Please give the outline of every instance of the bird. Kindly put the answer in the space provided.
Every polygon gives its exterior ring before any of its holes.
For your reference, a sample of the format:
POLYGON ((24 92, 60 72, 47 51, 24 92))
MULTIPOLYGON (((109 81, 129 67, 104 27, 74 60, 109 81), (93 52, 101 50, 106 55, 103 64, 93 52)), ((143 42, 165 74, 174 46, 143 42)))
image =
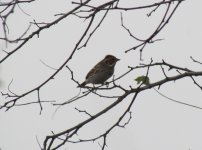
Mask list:
POLYGON ((78 86, 79 87, 85 87, 86 84, 92 83, 93 85, 96 84, 104 84, 106 80, 107 80, 113 75, 115 66, 117 62, 117 61, 121 60, 112 55, 107 55, 99 62, 87 73, 85 81, 78 86))

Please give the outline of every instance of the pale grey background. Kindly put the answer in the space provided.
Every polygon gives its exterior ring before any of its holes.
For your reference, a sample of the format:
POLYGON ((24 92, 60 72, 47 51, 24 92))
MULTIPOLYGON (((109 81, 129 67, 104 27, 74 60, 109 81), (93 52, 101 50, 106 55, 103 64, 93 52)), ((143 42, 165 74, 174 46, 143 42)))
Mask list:
MULTIPOLYGON (((132 109, 132 119, 130 123, 125 129, 119 128, 115 128, 107 139, 107 150, 120 150, 124 149, 131 150, 201 150, 202 148, 202 123, 201 119, 202 111, 198 110, 171 102, 162 97, 153 90, 149 90, 141 93, 138 97, 132 109)), ((13 78, 11 88, 14 92, 20 94, 38 85, 54 72, 39 61, 42 60, 51 66, 57 68, 66 58, 71 52, 75 44, 88 24, 77 18, 72 16, 49 29, 45 30, 40 33, 40 38, 35 37, 31 40, 18 52, 1 65, 1 79, 3 83, 1 90, 6 90, 9 83, 13 78)), ((114 101, 112 100, 90 96, 60 109, 52 121, 51 116, 55 109, 50 105, 43 105, 44 109, 42 115, 38 115, 40 109, 38 104, 22 107, 13 108, 7 112, 0 111, 0 148, 3 150, 34 150, 39 149, 36 140, 36 135, 42 143, 46 135, 51 134, 51 131, 57 132, 64 130, 87 118, 84 114, 81 114, 74 110, 75 106, 81 109, 84 109, 93 114, 114 101)), ((186 0, 180 6, 170 22, 157 37, 165 40, 147 46, 143 53, 144 63, 148 63, 151 57, 156 61, 160 61, 164 58, 167 62, 184 67, 191 67, 195 70, 200 70, 201 66, 193 63, 189 57, 191 56, 200 61, 201 59, 201 49, 202 25, 201 16, 202 12, 201 7, 202 2, 197 0, 193 1, 186 0)), ((90 41, 87 47, 79 50, 69 64, 73 70, 76 78, 81 82, 84 80, 86 74, 90 68, 107 54, 113 54, 122 60, 116 65, 115 77, 126 71, 128 65, 136 66, 140 63, 138 50, 126 54, 122 51, 134 45, 135 41, 129 37, 125 30, 120 26, 120 12, 113 11, 109 15, 100 28, 90 41)), ((70 80, 70 74, 67 69, 63 69, 56 77, 56 78, 41 89, 41 96, 42 100, 55 100, 62 102, 76 95, 78 91, 75 84, 70 80)), ((193 81, 187 78, 173 83, 168 83, 162 87, 160 91, 169 97, 185 102, 202 107, 201 92, 199 88, 193 85, 193 81)), ((139 37, 144 38, 148 36, 158 24, 163 14, 163 8, 160 8, 149 20, 146 15, 150 10, 143 11, 127 12, 123 13, 125 25, 129 27, 139 37)), ((71 1, 65 1, 41 0, 29 6, 24 6, 23 10, 39 21, 49 21, 53 19, 53 14, 64 12, 71 7, 71 1)), ((81 137, 89 137, 100 133, 108 126, 113 123, 129 101, 130 97, 108 114, 101 117, 96 122, 85 127, 80 133, 81 137)), ((14 14, 9 21, 14 23, 10 27, 11 37, 15 37, 23 31, 30 19, 19 10, 19 14, 14 14)), ((85 149, 101 149, 97 141, 93 143, 86 143, 70 145, 65 145, 61 150, 68 149, 74 150, 85 149)), ((125 79, 118 82, 123 85, 136 84, 133 80, 136 77, 145 73, 145 69, 139 72, 135 72, 125 77, 125 79)), ((157 81, 165 77, 159 68, 152 71, 150 76, 151 82, 157 81)), ((20 100, 20 102, 25 102, 37 100, 36 93, 28 96, 20 100)), ((5 44, 1 40, 0 47, 5 48, 5 44)), ((8 48, 13 48, 9 44, 8 48)))

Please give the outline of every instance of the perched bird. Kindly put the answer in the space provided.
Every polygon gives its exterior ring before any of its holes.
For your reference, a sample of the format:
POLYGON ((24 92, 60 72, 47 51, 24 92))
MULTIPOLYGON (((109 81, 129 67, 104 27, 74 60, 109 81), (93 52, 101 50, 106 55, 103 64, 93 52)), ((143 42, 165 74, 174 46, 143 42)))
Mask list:
POLYGON ((96 84, 104 84, 104 82, 112 76, 114 72, 114 69, 116 62, 120 60, 121 59, 119 59, 112 55, 106 55, 105 58, 95 65, 88 73, 86 77, 86 79, 83 83, 78 86, 80 87, 84 87, 85 85, 89 83, 96 84))

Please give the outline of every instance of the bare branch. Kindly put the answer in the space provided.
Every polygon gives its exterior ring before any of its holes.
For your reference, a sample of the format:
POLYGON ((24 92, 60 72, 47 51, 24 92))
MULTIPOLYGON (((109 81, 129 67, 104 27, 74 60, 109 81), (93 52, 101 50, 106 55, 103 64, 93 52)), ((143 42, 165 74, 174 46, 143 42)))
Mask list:
POLYGON ((80 113, 84 113, 88 115, 90 117, 92 117, 91 113, 90 115, 86 110, 81 110, 75 107, 75 111, 76 110, 80 113))
POLYGON ((202 109, 202 107, 200 107, 193 105, 182 102, 175 100, 166 96, 154 88, 153 88, 156 92, 165 98, 176 103, 177 103, 191 107, 199 109, 202 109))
MULTIPOLYGON (((39 27, 39 29, 35 31, 27 37, 23 39, 25 40, 18 46, 13 50, 7 54, 4 58, 0 60, 0 63, 4 62, 5 60, 17 51, 29 41, 32 37, 36 35, 38 36, 42 30, 47 29, 51 27, 59 22, 65 18, 70 15, 74 12, 79 9, 84 5, 91 1, 92 0, 86 0, 85 2, 75 8, 70 11, 66 13, 62 16, 50 23, 48 23, 48 24, 41 27, 39 27)), ((94 18, 94 17, 95 16, 91 17, 94 18)))
POLYGON ((190 55, 190 59, 192 59, 192 61, 201 65, 202 65, 202 62, 200 62, 196 60, 191 56, 190 55))

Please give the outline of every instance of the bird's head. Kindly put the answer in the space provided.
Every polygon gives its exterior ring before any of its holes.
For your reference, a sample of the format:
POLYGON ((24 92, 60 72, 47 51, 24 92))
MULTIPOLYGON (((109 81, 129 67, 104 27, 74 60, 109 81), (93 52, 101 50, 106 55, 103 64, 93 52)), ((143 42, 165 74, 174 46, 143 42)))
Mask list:
POLYGON ((120 60, 121 59, 119 59, 112 55, 106 55, 104 59, 104 61, 107 65, 112 66, 113 66, 117 63, 116 62, 120 60))

